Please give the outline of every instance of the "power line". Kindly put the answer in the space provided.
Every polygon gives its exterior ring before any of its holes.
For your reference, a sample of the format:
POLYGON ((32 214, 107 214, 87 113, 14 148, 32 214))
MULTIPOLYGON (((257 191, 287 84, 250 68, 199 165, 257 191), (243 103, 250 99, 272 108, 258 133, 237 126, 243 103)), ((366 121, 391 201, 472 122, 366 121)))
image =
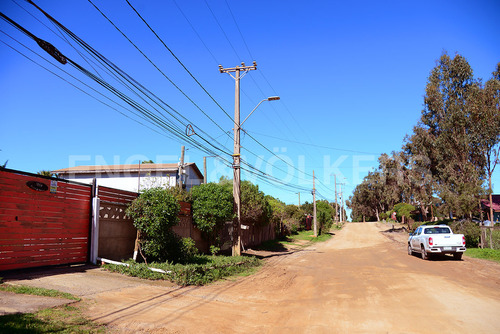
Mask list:
MULTIPOLYGON (((166 119, 161 119, 165 116, 154 114, 142 106, 136 101, 117 89, 101 78, 98 77, 75 62, 70 59, 66 59, 70 64, 94 81, 122 100, 145 117, 148 121, 168 131, 178 138, 189 142, 196 147, 207 152, 213 153, 214 151, 206 145, 186 136, 179 126, 166 119)), ((79 44, 86 49, 105 65, 122 77, 145 96, 164 110, 179 123, 185 126, 186 124, 176 116, 164 109, 162 105, 166 106, 186 121, 189 121, 170 106, 119 68, 81 39, 42 10, 47 17, 75 40, 79 44)), ((293 168, 301 172, 302 171, 291 165, 272 152, 256 139, 248 135, 255 141, 272 154, 293 168)), ((208 140, 200 136, 200 139, 213 148, 219 150, 229 156, 229 154, 213 144, 208 140)), ((264 173, 259 176, 275 182, 280 179, 271 179, 271 176, 264 173)), ((22 31, 33 39, 37 40, 35 35, 22 31)), ((286 182, 284 186, 291 187, 286 182)), ((294 189, 306 189, 300 187, 294 189)), ((154 108, 158 112, 160 111, 154 108)))
MULTIPOLYGON (((2 13, 0 13, 2 19, 3 19, 34 40, 46 51, 53 57, 63 64, 68 63, 96 82, 116 96, 121 99, 144 116, 151 122, 167 130, 179 138, 187 141, 201 150, 214 154, 215 152, 211 149, 188 136, 184 135, 182 129, 172 123, 168 124, 163 120, 146 109, 138 103, 105 81, 99 78, 69 58, 61 54, 53 45, 38 38, 33 34, 25 29, 2 13)), ((207 140, 200 136, 198 136, 210 146, 230 156, 230 154, 217 147, 207 140)), ((172 114, 171 114, 178 122, 183 123, 172 114)), ((129 76, 128 80, 133 80, 129 76)), ((61 26, 64 30, 65 26, 61 26)), ((120 74, 124 74, 123 70, 120 74)))
POLYGON ((227 6, 235 24, 240 35, 249 54, 251 59, 254 60, 256 59, 252 56, 252 55, 244 37, 235 18, 231 9, 227 1, 228 0, 225 0, 226 6, 227 6))
MULTIPOLYGON (((214 13, 211 8, 207 1, 205 0, 205 3, 212 15, 220 29, 225 37, 227 41, 231 47, 233 51, 237 57, 238 61, 242 61, 244 59, 242 58, 241 58, 233 45, 227 35, 225 31, 222 27, 219 21, 214 13)), ((252 60, 254 60, 253 58, 252 60)))
MULTIPOLYGON (((333 150, 339 151, 343 151, 353 153, 368 154, 373 155, 377 155, 378 153, 360 151, 347 149, 333 147, 321 145, 314 144, 310 144, 298 141, 294 141, 289 139, 280 138, 275 136, 270 135, 256 132, 255 131, 251 131, 251 132, 261 136, 269 137, 270 138, 288 142, 304 145, 333 150)), ((248 135, 248 133, 250 131, 246 131, 248 135)))
POLYGON ((147 56, 132 40, 109 19, 91 0, 88 0, 94 7, 117 31, 121 33, 123 37, 137 49, 156 69, 178 90, 199 110, 214 124, 224 133, 227 132, 216 122, 203 110, 177 85, 147 56))
MULTIPOLYGON (((298 171, 310 176, 310 175, 305 172, 298 169, 294 166, 291 165, 284 160, 279 157, 266 147, 259 141, 244 130, 243 130, 250 138, 260 146, 277 158, 298 171)), ((229 39, 225 31, 222 27, 217 18, 215 14, 207 2, 205 1, 206 4, 221 30, 229 43, 235 52, 235 54, 239 57, 237 53, 229 39)), ((181 11, 184 16, 198 37, 202 42, 209 52, 214 58, 213 54, 208 47, 196 30, 182 11, 181 11)), ((251 80, 252 79, 260 91, 263 96, 264 93, 252 76, 251 80)), ((244 40, 243 36, 235 19, 235 23, 242 38, 244 40)), ((284 124, 291 133, 293 133, 288 127, 286 123, 282 119, 282 124, 284 124)), ((251 53, 249 48, 245 41, 244 42, 250 55, 251 53)), ((251 155, 258 156, 254 153, 252 151, 248 150, 251 155)), ((176 4, 180 11, 181 10, 177 3, 176 4)), ((228 6, 229 9, 232 16, 232 12, 228 6)), ((252 99, 247 96, 250 100, 252 99)), ((280 118, 279 114, 277 113, 280 118)), ((234 21, 234 15, 233 18, 234 21)))
POLYGON ((182 15, 186 20, 190 26, 191 28, 197 36, 198 38, 207 50, 212 57, 215 62, 216 65, 220 64, 220 63, 209 48, 208 47, 199 34, 189 19, 182 10, 178 4, 176 0, 173 0, 174 3, 182 15))
POLYGON ((212 100, 224 113, 230 120, 234 123, 233 119, 225 110, 213 97, 205 88, 187 68, 182 62, 173 52, 153 29, 140 14, 132 5, 129 1, 130 0, 126 0, 128 4, 139 17, 143 22, 157 38, 170 53, 178 62, 183 68, 193 79, 212 100))
MULTIPOLYGON (((89 51, 113 71, 117 73, 138 90, 172 117, 179 122, 185 127, 189 124, 193 124, 190 121, 165 102, 134 79, 85 42, 47 13, 39 7, 32 3, 40 11, 48 18, 74 39, 81 46, 89 51), (187 123, 183 123, 179 118, 163 108, 161 104, 166 106, 180 117, 184 119, 187 123)), ((98 83, 103 84, 103 80, 95 77, 89 71, 83 71, 83 73, 89 76, 98 83)), ((210 141, 200 136, 201 139, 211 146, 222 152, 225 152, 223 150, 217 147, 210 141)), ((117 93, 117 91, 114 87, 110 88, 107 83, 103 85, 115 94, 123 95, 123 93, 117 93)), ((176 131, 181 134, 183 130, 177 127, 176 131)), ((194 141, 190 138, 184 138, 189 141, 194 141)), ((130 104, 130 100, 125 99, 126 102, 130 104)), ((203 132, 200 127, 195 127, 202 132, 203 132)), ((152 108, 154 109, 158 112, 157 108, 152 108)))

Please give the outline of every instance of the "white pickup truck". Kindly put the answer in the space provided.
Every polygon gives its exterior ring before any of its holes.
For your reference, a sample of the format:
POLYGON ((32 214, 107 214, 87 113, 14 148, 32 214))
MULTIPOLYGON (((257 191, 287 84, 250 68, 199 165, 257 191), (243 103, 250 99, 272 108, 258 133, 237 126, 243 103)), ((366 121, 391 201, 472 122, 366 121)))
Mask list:
POLYGON ((452 254, 456 260, 460 260, 463 254, 466 250, 465 243, 465 238, 463 234, 454 234, 448 226, 444 225, 422 225, 415 230, 415 232, 409 235, 408 244, 408 254, 411 255, 416 252, 421 254, 422 259, 427 260, 431 254, 452 254))

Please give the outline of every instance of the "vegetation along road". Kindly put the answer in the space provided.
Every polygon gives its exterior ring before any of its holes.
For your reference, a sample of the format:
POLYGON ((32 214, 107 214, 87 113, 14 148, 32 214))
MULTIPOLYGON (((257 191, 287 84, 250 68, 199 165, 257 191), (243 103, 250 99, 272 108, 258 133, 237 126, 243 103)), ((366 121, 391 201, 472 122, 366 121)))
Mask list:
POLYGON ((92 295, 88 314, 92 319, 109 325, 120 332, 213 333, 443 333, 497 333, 500 326, 500 264, 465 257, 463 261, 445 260, 424 261, 417 257, 406 255, 405 234, 385 232, 389 227, 379 223, 349 223, 329 241, 292 254, 272 257, 256 275, 202 287, 134 286, 92 295))

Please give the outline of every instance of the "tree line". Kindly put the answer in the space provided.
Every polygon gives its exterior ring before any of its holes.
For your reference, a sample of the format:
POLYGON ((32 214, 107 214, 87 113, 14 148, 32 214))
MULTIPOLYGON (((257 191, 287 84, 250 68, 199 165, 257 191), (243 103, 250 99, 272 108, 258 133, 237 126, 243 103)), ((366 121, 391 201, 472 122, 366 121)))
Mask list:
MULTIPOLYGON (((193 187, 189 192, 176 187, 171 188, 153 187, 144 190, 137 199, 133 201, 127 210, 127 215, 134 220, 134 225, 140 232, 139 244, 142 256, 149 261, 170 261, 176 263, 182 263, 188 261, 193 254, 198 254, 193 240, 189 238, 180 238, 172 231, 172 227, 179 223, 179 201, 191 203, 193 223, 201 232, 210 247, 210 252, 215 255, 220 251, 222 244, 221 233, 226 223, 234 218, 232 180, 222 177, 219 182, 213 182, 193 187)), ((307 202, 299 207, 292 204, 288 205, 278 199, 263 193, 258 186, 248 181, 241 181, 241 224, 256 227, 274 223, 276 235, 283 238, 305 228, 307 216, 312 216, 313 204, 307 202)), ((319 234, 328 232, 333 223, 335 215, 335 205, 326 201, 317 201, 317 218, 319 234)))
MULTIPOLYGON (((463 56, 456 54, 453 58, 444 52, 430 73, 426 84, 423 108, 419 122, 415 125, 412 132, 405 137, 400 151, 394 151, 390 154, 383 154, 378 158, 379 166, 367 175, 355 189, 347 204, 352 210, 352 221, 379 220, 389 217, 399 203, 398 214, 402 207, 407 211, 412 208, 424 221, 436 216, 445 217, 472 217, 480 215, 480 198, 488 196, 491 203, 492 183, 492 175, 499 160, 500 126, 500 63, 497 64, 490 79, 483 83, 482 79, 475 78, 471 66, 463 56)), ((492 219, 492 208, 485 218, 492 219)))

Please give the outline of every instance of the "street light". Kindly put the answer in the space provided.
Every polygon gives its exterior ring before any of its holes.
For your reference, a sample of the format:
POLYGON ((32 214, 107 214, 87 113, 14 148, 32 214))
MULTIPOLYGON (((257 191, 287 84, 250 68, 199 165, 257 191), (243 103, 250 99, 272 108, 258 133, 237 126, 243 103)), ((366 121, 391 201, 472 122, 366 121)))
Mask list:
POLYGON ((267 101, 271 101, 280 100, 280 97, 278 96, 272 96, 265 99, 261 100, 257 105, 251 112, 243 121, 239 126, 241 129, 241 127, 245 122, 253 113, 260 105, 262 102, 267 101))
POLYGON ((241 256, 241 190, 240 185, 241 181, 240 156, 241 147, 240 140, 240 131, 243 124, 258 107, 262 102, 279 100, 281 98, 277 96, 269 97, 260 101, 247 117, 240 124, 239 119, 240 119, 239 110, 239 95, 236 102, 238 106, 235 110, 234 142, 233 167, 234 171, 233 182, 233 188, 234 208, 236 212, 235 220, 237 220, 236 224, 233 224, 233 229, 236 228, 236 233, 233 232, 233 236, 236 236, 235 240, 233 239, 232 256, 241 256))

